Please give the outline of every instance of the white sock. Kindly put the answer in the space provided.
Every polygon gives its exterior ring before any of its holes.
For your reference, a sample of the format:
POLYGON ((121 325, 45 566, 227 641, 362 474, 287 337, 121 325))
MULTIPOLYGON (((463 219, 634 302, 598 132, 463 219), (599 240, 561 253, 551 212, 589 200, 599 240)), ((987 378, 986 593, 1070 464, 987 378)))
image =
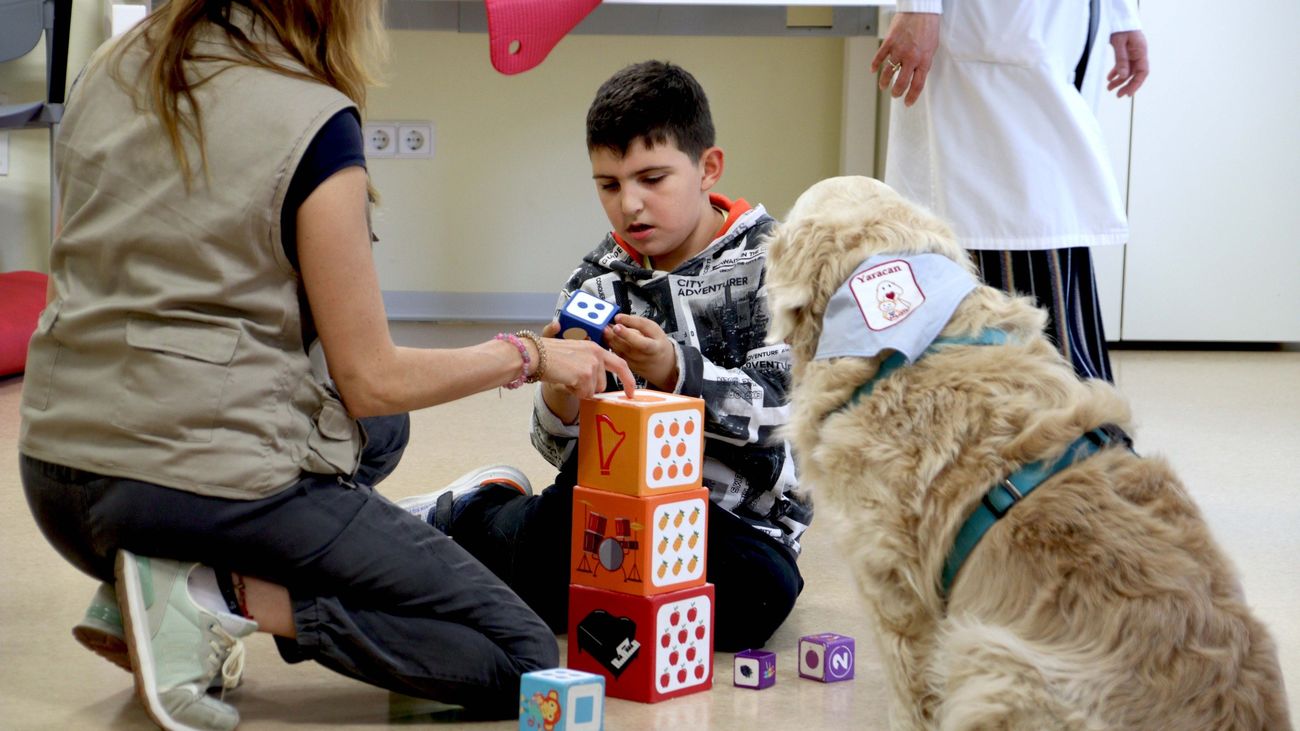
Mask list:
POLYGON ((201 565, 195 567, 189 574, 187 585, 191 597, 196 604, 217 616, 225 629, 232 631, 242 625, 248 623, 246 619, 230 612, 226 601, 219 588, 214 569, 201 565))

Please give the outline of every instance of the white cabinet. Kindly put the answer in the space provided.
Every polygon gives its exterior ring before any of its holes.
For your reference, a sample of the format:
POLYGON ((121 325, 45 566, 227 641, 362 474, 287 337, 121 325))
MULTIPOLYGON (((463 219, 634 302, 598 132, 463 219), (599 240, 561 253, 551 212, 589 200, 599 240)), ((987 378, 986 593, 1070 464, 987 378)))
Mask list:
POLYGON ((1151 54, 1153 73, 1132 103, 1131 146, 1123 124, 1125 104, 1108 98, 1098 109, 1123 181, 1126 149, 1128 207, 1132 235, 1121 260, 1112 252, 1102 252, 1098 262, 1099 283, 1107 312, 1116 309, 1114 277, 1121 277, 1122 312, 1119 330, 1106 323, 1111 340, 1141 341, 1300 342, 1300 81, 1300 46, 1292 38, 1300 22, 1300 4, 1292 0, 1269 0, 1225 6, 1205 0, 1142 0, 1141 15, 1151 54))

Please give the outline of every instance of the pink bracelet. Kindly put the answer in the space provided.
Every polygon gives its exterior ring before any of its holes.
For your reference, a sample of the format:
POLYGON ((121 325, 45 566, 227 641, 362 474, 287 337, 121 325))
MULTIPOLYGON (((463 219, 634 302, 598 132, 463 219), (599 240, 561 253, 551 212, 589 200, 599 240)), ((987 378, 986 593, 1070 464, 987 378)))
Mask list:
POLYGON ((523 342, 516 335, 507 333, 498 333, 493 339, 511 343, 519 352, 522 359, 522 365, 520 375, 505 385, 505 388, 514 390, 525 384, 530 373, 529 368, 531 359, 527 349, 523 342))

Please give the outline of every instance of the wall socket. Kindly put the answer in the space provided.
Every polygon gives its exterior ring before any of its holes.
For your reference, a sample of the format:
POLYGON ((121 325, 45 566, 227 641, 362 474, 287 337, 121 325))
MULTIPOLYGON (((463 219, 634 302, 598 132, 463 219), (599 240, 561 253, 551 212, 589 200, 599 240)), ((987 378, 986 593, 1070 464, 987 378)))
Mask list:
POLYGON ((427 121, 374 121, 363 125, 364 149, 367 159, 388 158, 419 159, 429 159, 433 157, 433 124, 427 121))
POLYGON ((395 123, 387 122, 374 122, 363 125, 363 146, 366 159, 381 158, 390 158, 396 156, 397 138, 397 127, 395 123))
POLYGON ((399 123, 397 135, 397 156, 413 158, 433 158, 433 133, 432 124, 427 122, 418 123, 399 123))

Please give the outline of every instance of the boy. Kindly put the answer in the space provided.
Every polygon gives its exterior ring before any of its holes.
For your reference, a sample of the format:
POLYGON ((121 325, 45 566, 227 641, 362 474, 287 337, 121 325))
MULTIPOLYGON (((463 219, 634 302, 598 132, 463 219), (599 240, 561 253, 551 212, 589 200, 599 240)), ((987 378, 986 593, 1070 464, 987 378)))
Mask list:
MULTIPOLYGON (((647 62, 623 68, 601 86, 588 113, 587 140, 598 196, 614 230, 582 262, 561 291, 560 306, 578 289, 618 304, 622 312, 604 334, 608 347, 627 361, 641 386, 703 398, 706 404, 704 483, 711 493, 706 577, 716 590, 715 648, 733 652, 763 645, 789 614, 804 583, 796 565, 800 536, 811 520, 811 507, 792 494, 797 483, 788 445, 773 432, 787 420, 788 347, 766 345, 765 236, 776 223, 762 208, 709 193, 723 172, 723 151, 717 147, 707 99, 694 77, 669 63, 647 62)), ((569 542, 576 459, 578 401, 559 385, 540 388, 533 416, 533 444, 561 471, 554 487, 530 497, 526 477, 511 468, 497 467, 470 474, 439 494, 407 499, 402 504, 444 530, 507 582, 557 632, 565 632, 569 577, 569 542)), ((555 336, 559 325, 553 321, 542 335, 555 336)))

